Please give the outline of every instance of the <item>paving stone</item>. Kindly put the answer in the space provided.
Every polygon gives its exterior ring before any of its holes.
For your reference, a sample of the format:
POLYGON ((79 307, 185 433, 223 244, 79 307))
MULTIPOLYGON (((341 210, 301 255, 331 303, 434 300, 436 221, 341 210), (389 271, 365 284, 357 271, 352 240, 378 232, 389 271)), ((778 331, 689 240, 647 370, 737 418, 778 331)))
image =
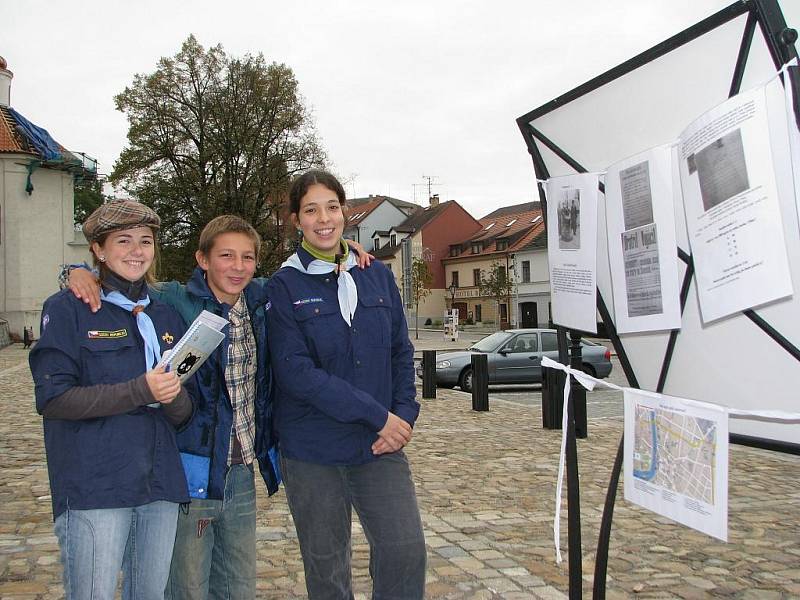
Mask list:
MULTIPOLYGON (((557 566, 551 537, 560 432, 541 430, 541 408, 491 400, 489 413, 471 412, 469 396, 455 390, 439 390, 436 401, 424 400, 414 439, 406 451, 412 467, 428 549, 427 597, 446 600, 539 598, 565 600, 569 585, 566 508, 564 503, 561 544, 565 562, 557 566)), ((615 509, 608 563, 606 600, 633 598, 698 600, 702 598, 733 598, 749 600, 800 598, 800 547, 797 543, 797 525, 800 521, 800 458, 734 445, 730 448, 729 543, 725 544, 623 501, 621 485, 615 509)), ((26 367, 27 353, 16 345, 0 350, 0 490, 0 599, 58 600, 63 597, 58 547, 54 536, 41 422, 34 409, 32 381, 26 367)), ((284 600, 305 597, 303 568, 294 527, 283 490, 269 499, 258 485, 257 562, 259 599, 284 600)), ((578 441, 581 483, 584 597, 591 597, 597 536, 612 462, 622 433, 621 401, 603 418, 589 420, 589 439, 578 441)), ((358 522, 353 527, 354 596, 359 600, 372 597, 368 569, 368 543, 358 522)))

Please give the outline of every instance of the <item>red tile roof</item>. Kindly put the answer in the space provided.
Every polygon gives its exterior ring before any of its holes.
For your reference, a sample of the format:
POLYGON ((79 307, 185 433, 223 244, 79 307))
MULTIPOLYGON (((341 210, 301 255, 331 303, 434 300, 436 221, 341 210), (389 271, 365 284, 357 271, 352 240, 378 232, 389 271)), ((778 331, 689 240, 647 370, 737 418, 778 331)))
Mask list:
POLYGON ((505 253, 518 251, 529 245, 544 232, 544 224, 540 207, 530 211, 531 203, 517 206, 524 209, 520 212, 511 212, 507 210, 511 208, 499 209, 490 215, 478 220, 483 228, 461 244, 462 249, 458 257, 462 258, 493 254, 497 252, 505 253), (479 241, 482 245, 481 252, 472 254, 472 244, 479 241), (507 247, 501 251, 497 249, 497 240, 503 240, 507 242, 507 247))
POLYGON ((28 145, 24 137, 20 135, 17 131, 15 122, 13 118, 5 107, 0 106, 0 153, 15 153, 36 154, 28 145))
POLYGON ((359 224, 374 210, 385 200, 382 196, 372 201, 355 206, 349 210, 350 214, 348 218, 347 226, 354 226, 359 224))

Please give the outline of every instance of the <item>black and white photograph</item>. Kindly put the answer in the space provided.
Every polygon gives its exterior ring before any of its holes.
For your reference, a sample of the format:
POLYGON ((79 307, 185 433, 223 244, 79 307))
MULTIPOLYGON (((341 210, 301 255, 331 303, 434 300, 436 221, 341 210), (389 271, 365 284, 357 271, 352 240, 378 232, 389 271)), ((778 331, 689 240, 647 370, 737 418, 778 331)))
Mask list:
POLYGON ((575 250, 580 249, 580 189, 568 189, 562 191, 562 196, 559 202, 558 209, 559 235, 559 248, 563 250, 575 250))
POLYGON ((619 171, 619 176, 625 229, 629 230, 653 223, 653 206, 649 164, 646 160, 619 171))
POLYGON ((660 272, 657 230, 655 223, 640 228, 622 233, 621 238, 625 269, 625 275, 628 317, 663 314, 662 289, 660 272))
POLYGON ((741 129, 736 129, 721 137, 688 158, 689 172, 692 173, 692 165, 696 168, 699 180, 700 189, 704 210, 707 211, 728 199, 750 188, 741 129))

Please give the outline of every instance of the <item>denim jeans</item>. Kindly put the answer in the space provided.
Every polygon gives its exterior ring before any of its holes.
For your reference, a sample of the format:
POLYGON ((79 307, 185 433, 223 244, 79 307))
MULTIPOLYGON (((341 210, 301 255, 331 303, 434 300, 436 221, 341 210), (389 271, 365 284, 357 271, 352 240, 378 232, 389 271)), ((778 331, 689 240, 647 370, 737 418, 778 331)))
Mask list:
POLYGON ((256 554, 255 534, 256 528, 256 498, 253 466, 240 464, 231 466, 226 476, 223 500, 193 499, 186 510, 180 511, 176 538, 166 595, 166 600, 249 600, 255 598, 256 554))
POLYGON ((119 571, 123 570, 122 600, 162 600, 166 586, 174 540, 179 505, 171 502, 158 501, 136 507, 83 510, 66 510, 56 519, 54 529, 60 545, 66 600, 113 600, 119 571))
POLYGON ((355 508, 370 546, 370 574, 373 580, 373 600, 418 600, 424 597, 426 558, 425 541, 410 469, 404 453, 400 451, 363 465, 343 466, 319 465, 281 457, 281 466, 288 502, 295 524, 304 564, 307 591, 310 600, 344 600, 353 598, 351 583, 351 509, 355 508))

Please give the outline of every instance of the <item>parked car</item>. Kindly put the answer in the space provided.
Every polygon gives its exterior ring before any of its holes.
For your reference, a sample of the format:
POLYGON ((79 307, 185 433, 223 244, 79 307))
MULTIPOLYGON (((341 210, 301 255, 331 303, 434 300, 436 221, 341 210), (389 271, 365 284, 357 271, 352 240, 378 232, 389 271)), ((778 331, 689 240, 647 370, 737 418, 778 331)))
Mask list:
MULTIPOLYGON (((484 353, 488 356, 489 384, 511 384, 540 383, 542 379, 541 358, 545 356, 558 361, 558 353, 556 331, 551 329, 513 329, 494 333, 482 339, 466 350, 437 354, 436 373, 436 386, 451 388, 457 385, 464 391, 470 392, 472 388, 471 358, 473 354, 484 353)), ((605 379, 611 372, 610 352, 606 347, 587 340, 582 340, 582 370, 593 377, 605 379)), ((420 363, 416 373, 422 378, 423 365, 420 363)))

